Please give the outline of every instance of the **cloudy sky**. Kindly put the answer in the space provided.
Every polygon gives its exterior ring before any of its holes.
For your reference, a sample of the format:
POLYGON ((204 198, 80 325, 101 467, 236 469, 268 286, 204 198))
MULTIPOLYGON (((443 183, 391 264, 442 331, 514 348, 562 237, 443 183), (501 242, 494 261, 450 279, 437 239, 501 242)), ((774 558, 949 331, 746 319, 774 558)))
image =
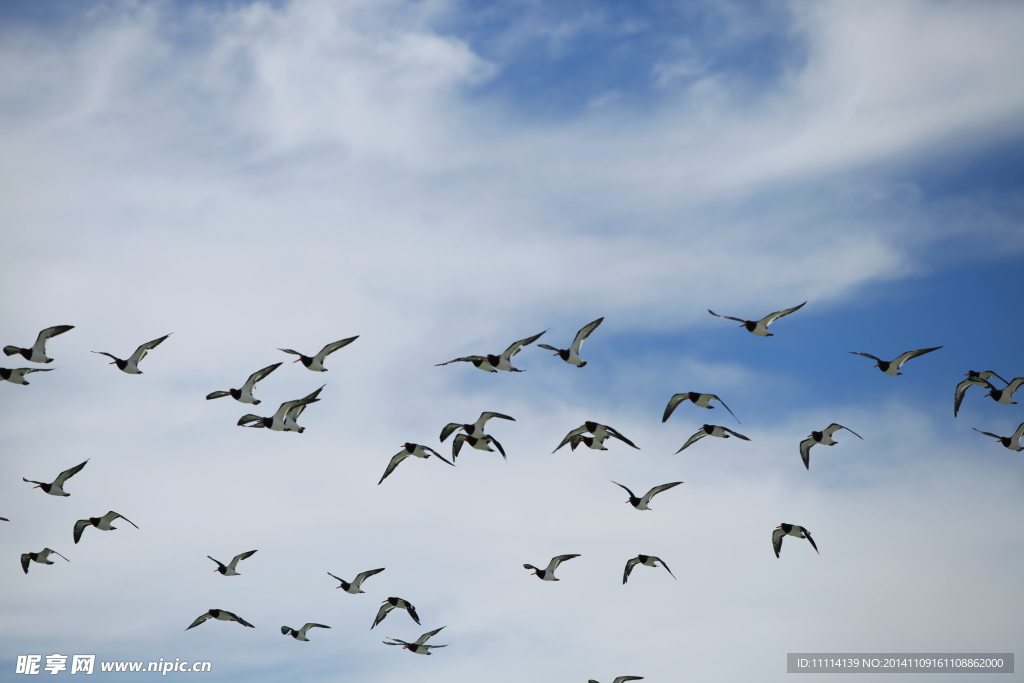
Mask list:
POLYGON ((1 343, 28 347, 43 327, 75 325, 48 345, 56 372, 29 375, 30 387, 0 382, 3 445, 0 515, 0 670, 12 676, 18 654, 95 654, 98 660, 210 660, 216 681, 607 681, 627 673, 652 681, 784 681, 787 652, 1014 652, 1024 631, 1024 458, 971 429, 1010 435, 1024 415, 971 389, 954 420, 954 386, 971 369, 1021 377, 1024 228, 1024 5, 1012 2, 581 2, 406 0, 227 2, 9 0, 0 7, 0 225, 4 243, 1 343), (408 440, 451 453, 436 438, 446 422, 471 422, 485 409, 516 417, 487 425, 509 455, 464 451, 454 467, 410 458, 378 487, 386 463, 408 440), (485 374, 464 363, 434 367, 457 356, 501 352, 510 342, 547 330, 541 341, 562 349, 582 325, 603 316, 576 369, 532 345, 515 358, 523 373, 485 374), (204 395, 240 385, 252 371, 354 334, 360 339, 329 357, 325 375, 288 362, 257 386, 258 408, 204 395), (242 413, 266 413, 325 384, 320 401, 303 413, 303 435, 236 427, 242 413), (567 432, 589 419, 614 426, 641 447, 550 452, 567 432), (719 394, 740 419, 684 404, 663 424, 668 397, 689 390, 719 394), (857 431, 812 451, 810 472, 800 463, 798 441, 834 421, 857 431), (889 378, 851 350, 892 358, 907 350, 943 346, 889 378), (142 342, 173 333, 130 377, 90 350, 126 357, 142 342), (753 319, 808 301, 758 338, 706 311, 753 319), (409 640, 444 625, 429 659, 380 644, 387 635, 409 640), (610 479, 640 491, 668 481, 685 481, 637 513, 610 479), (111 510, 130 518, 111 534, 89 529, 75 546, 73 522, 111 510), (809 527, 821 553, 791 537, 776 560, 770 534, 782 521, 809 527), (88 458, 63 499, 45 495, 21 478, 45 481, 88 458), (576 552, 557 583, 540 582, 521 566, 576 552), (674 453, 705 422, 734 428, 752 441, 708 439, 674 453), (379 602, 392 595, 414 603, 423 626, 398 610, 370 631, 379 602), (23 574, 17 556, 46 546, 68 557, 23 574), (675 573, 639 567, 623 587, 621 569, 637 553, 661 556, 675 573), (359 596, 336 590, 333 578, 379 567, 359 596), (210 607, 236 612, 257 628, 216 621, 184 629, 210 607), (254 548, 237 577, 220 577, 211 563, 254 548), (278 630, 309 622, 331 625, 298 643, 278 630))

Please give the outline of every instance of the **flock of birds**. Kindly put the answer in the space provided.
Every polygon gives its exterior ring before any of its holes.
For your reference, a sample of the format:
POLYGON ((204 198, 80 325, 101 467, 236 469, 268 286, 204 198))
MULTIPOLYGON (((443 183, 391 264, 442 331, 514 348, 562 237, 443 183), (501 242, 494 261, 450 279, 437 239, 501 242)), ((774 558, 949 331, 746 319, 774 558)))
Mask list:
MULTIPOLYGON (((516 421, 511 416, 485 410, 474 423, 451 422, 443 427, 438 440, 443 443, 453 434, 451 461, 429 446, 409 442, 389 460, 378 486, 408 457, 424 459, 434 457, 453 467, 463 446, 507 456, 501 444, 485 430, 490 419, 516 421)), ((301 433, 306 429, 297 423, 306 407, 319 401, 324 385, 304 397, 283 402, 272 416, 242 415, 237 426, 301 433)), ((967 391, 974 385, 989 390, 986 395, 1002 405, 1014 404, 1013 395, 1024 382, 1024 376, 1008 381, 993 371, 969 371, 954 391, 954 418, 958 413, 967 391), (992 383, 996 378, 1006 385, 1000 389, 992 383)), ((568 432, 553 452, 565 446, 608 450, 604 443, 613 438, 637 450, 637 445, 611 426, 589 421, 568 432)), ((546 331, 514 342, 500 354, 474 355, 455 358, 437 366, 466 362, 485 372, 522 372, 513 365, 513 358, 525 347, 537 341, 546 331)), ((46 353, 47 341, 74 328, 68 324, 42 330, 31 348, 4 346, 6 356, 19 355, 30 363, 46 364, 53 361, 46 353)), ((252 373, 240 388, 212 392, 205 397, 210 400, 229 396, 239 402, 255 406, 262 402, 254 397, 255 386, 283 364, 279 362, 252 373)), ((604 321, 602 317, 582 327, 566 350, 538 343, 570 365, 582 368, 588 364, 579 356, 584 342, 604 321)), ((712 400, 722 405, 739 424, 739 419, 718 395, 690 391, 672 395, 662 415, 663 424, 686 400, 703 409, 713 409, 712 400)), ((862 439, 858 433, 836 422, 819 431, 814 431, 798 445, 804 467, 810 469, 810 449, 816 445, 834 446, 834 433, 843 429, 862 439)), ((292 349, 278 349, 299 357, 294 361, 315 372, 328 371, 324 364, 329 355, 359 339, 354 336, 325 345, 316 355, 308 356, 292 349)), ((128 359, 121 359, 107 352, 95 352, 112 358, 111 363, 127 374, 142 374, 139 365, 148 353, 165 341, 170 334, 140 345, 128 359)), ((73 543, 78 544, 85 529, 91 526, 104 532, 116 529, 111 523, 120 518, 138 529, 134 523, 113 510, 104 515, 76 521, 73 526, 73 543)), ((775 321, 802 308, 806 302, 755 321, 709 313, 737 322, 755 336, 773 336, 768 327, 775 321)), ((783 539, 787 536, 808 540, 815 552, 819 550, 807 527, 783 522, 770 534, 776 558, 780 556, 783 539)), ((865 352, 849 352, 870 358, 883 373, 893 376, 910 360, 942 348, 934 347, 909 351, 888 362, 865 352)), ((51 496, 67 496, 67 481, 86 467, 88 460, 61 472, 51 483, 22 478, 51 496)), ((383 643, 424 655, 448 645, 427 644, 444 626, 428 631, 412 642, 391 637, 383 643)), ((724 426, 705 424, 678 449, 677 454, 707 436, 751 441, 748 437, 724 426)), ((654 486, 641 497, 623 484, 611 482, 628 492, 628 503, 637 510, 648 511, 652 498, 683 483, 678 481, 654 486)), ((392 610, 403 609, 418 626, 421 622, 414 606, 403 598, 389 597, 382 603, 370 628, 376 628, 392 610)), ((554 556, 543 569, 530 564, 522 565, 543 581, 558 581, 555 572, 562 563, 581 556, 577 553, 554 556)), ((621 581, 625 584, 636 566, 661 567, 675 578, 665 561, 654 555, 641 554, 627 560, 621 581)), ((248 628, 254 626, 233 612, 212 608, 194 620, 186 631, 209 620, 234 621, 248 628)), ((327 572, 347 594, 360 594, 365 580, 386 570, 379 568, 361 572, 350 582, 327 572)), ((21 554, 21 566, 27 575, 31 562, 52 565, 51 555, 68 559, 48 546, 41 551, 21 554)), ((16 384, 28 385, 27 374, 51 369, 24 367, 11 369, 0 367, 0 378, 16 384)), ((997 439, 1007 450, 1022 451, 1023 422, 1010 437, 975 429, 982 434, 997 439)), ((253 550, 238 554, 226 565, 208 555, 222 576, 238 576, 237 565, 257 552, 253 550)), ((305 642, 310 628, 331 628, 325 624, 307 623, 298 629, 282 625, 281 633, 305 642)), ((642 679, 636 676, 619 676, 613 683, 642 679)))

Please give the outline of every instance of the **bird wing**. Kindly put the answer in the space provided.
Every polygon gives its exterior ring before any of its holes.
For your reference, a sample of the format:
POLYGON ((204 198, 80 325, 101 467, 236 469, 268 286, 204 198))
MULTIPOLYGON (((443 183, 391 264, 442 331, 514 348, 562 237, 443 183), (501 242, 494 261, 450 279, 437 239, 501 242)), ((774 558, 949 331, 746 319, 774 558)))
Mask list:
POLYGON ((229 569, 234 570, 236 567, 239 561, 246 559, 251 556, 257 552, 257 549, 252 551, 248 551, 235 556, 231 561, 228 566, 229 569))
POLYGON ((475 427, 483 431, 487 422, 492 418, 497 418, 515 421, 515 418, 502 414, 494 412, 483 412, 475 423, 475 427))
POLYGON ((624 571, 623 578, 623 584, 626 584, 628 577, 632 571, 636 564, 637 564, 641 561, 639 559, 634 557, 627 561, 624 571))
POLYGON ((588 324, 579 330, 570 347, 578 355, 585 339, 603 322, 604 318, 602 317, 588 324))
MULTIPOLYGON (((325 385, 321 387, 305 397, 298 399, 282 403, 278 410, 273 417, 274 420, 284 421, 287 415, 296 409, 320 400, 317 397, 325 385)), ((297 413, 293 419, 297 419, 297 413)))
POLYGON ((676 579, 676 578, 670 569, 665 561, 660 558, 652 556, 652 559, 658 561, 656 562, 660 562, 663 567, 667 570, 674 579, 676 579))
POLYGON ((613 428, 606 425, 606 432, 611 436, 620 440, 634 448, 640 450, 635 446, 636 445, 619 432, 613 428))
POLYGON ((464 357, 457 358, 447 362, 435 365, 435 367, 447 365, 456 362, 472 362, 481 361, 486 358, 482 356, 468 356, 464 357))
MULTIPOLYGON (((538 344, 538 347, 541 348, 558 352, 561 350, 547 344, 538 344)), ((12 348, 17 349, 17 347, 9 347, 12 348)), ((16 350, 12 353, 16 353, 17 351, 16 350)), ((7 354, 10 355, 12 354, 7 354)))
POLYGON ((299 631, 300 638, 305 636, 305 635, 309 628, 317 627, 330 629, 332 627, 316 623, 306 623, 299 631))
POLYGON ((390 602, 385 602, 381 606, 371 627, 371 629, 378 625, 394 607, 390 602))
POLYGON ((452 457, 453 461, 456 459, 461 449, 462 445, 468 438, 468 436, 464 434, 457 434, 453 441, 452 448, 452 457))
POLYGON ((189 630, 203 623, 213 617, 208 613, 204 613, 206 614, 201 615, 185 630, 189 630))
POLYGON ((122 515, 114 511, 110 511, 101 517, 101 521, 107 524, 111 523, 115 519, 119 518, 123 519, 129 523, 133 526, 138 529, 139 527, 122 515))
MULTIPOLYGON (((240 418, 237 424, 239 426, 247 425, 254 422, 258 422, 264 419, 260 416, 251 413, 245 415, 240 418)), ((264 426, 261 423, 259 426, 260 427, 264 426)))
POLYGON ((818 550, 815 542, 811 536, 810 532, 806 528, 802 527, 801 528, 804 535, 818 554, 821 554, 818 550))
POLYGON ((985 371, 978 373, 978 377, 983 380, 986 380, 994 376, 998 378, 1003 382, 1008 384, 1007 380, 1006 380, 993 371, 985 371))
POLYGON ((379 568, 377 569, 369 570, 359 573, 353 581, 352 584, 357 588, 368 578, 379 573, 383 572, 386 568, 379 568))
POLYGON ((864 356, 877 361, 878 362, 885 362, 879 358, 870 354, 862 352, 847 352, 852 354, 864 356))
MULTIPOLYGON (((957 386, 955 391, 954 408, 954 417, 956 417, 964 397, 966 390, 973 385, 979 383, 973 378, 969 378, 960 382, 957 386)), ((991 386, 988 382, 984 382, 982 386, 991 386)))
POLYGON ((74 528, 73 535, 75 544, 79 543, 82 534, 85 528, 91 524, 90 519, 84 519, 76 522, 74 528))
POLYGON ((378 486, 382 483, 384 479, 392 473, 400 463, 409 456, 408 452, 404 449, 392 457, 383 475, 379 481, 378 486))
POLYGON ((219 569, 225 570, 227 569, 226 565, 208 555, 208 559, 210 559, 215 562, 218 566, 219 569))
POLYGON ((241 390, 244 393, 249 393, 251 394, 254 389, 255 384, 263 379, 280 366, 284 362, 278 362, 255 372, 246 380, 241 390))
POLYGON ((413 605, 406 600, 406 609, 409 614, 418 625, 421 623, 417 613, 413 605))
POLYGON ((939 347, 935 347, 910 351, 904 353, 898 356, 892 363, 897 369, 909 360, 942 348, 941 346, 939 347))
POLYGON ((497 447, 498 451, 502 454, 503 458, 507 460, 507 457, 501 445, 497 440, 490 436, 487 437, 489 443, 497 447))
POLYGON ((104 355, 111 358, 116 361, 122 360, 113 355, 107 352, 98 352, 92 351, 92 352, 97 354, 104 355))
MULTIPOLYGON (((416 642, 415 640, 415 645, 423 645, 427 640, 435 635, 445 628, 444 626, 439 628, 423 634, 416 642)), ((443 646, 429 646, 432 647, 445 647, 443 646)))
POLYGON ((340 340, 326 345, 323 348, 314 358, 322 364, 326 356, 354 342, 358 337, 358 335, 349 338, 340 340))
POLYGON ((725 316, 715 313, 708 308, 708 312, 717 317, 720 317, 744 323, 749 322, 739 318, 729 316, 725 316))
POLYGON ((541 337, 546 331, 545 331, 530 337, 517 341, 510 345, 500 356, 508 361, 520 351, 523 346, 531 344, 541 337))
POLYGON ((1024 377, 1019 377, 1010 381, 1003 391, 1008 393, 1011 399, 1013 395, 1022 384, 1024 384, 1024 377))
POLYGON ((774 550, 777 557, 780 557, 780 553, 783 539, 786 533, 782 528, 776 528, 772 534, 772 541, 774 550))
POLYGON ((387 637, 396 642, 381 641, 387 645, 401 645, 406 646, 413 644, 396 638, 391 637, 387 637))
POLYGON ((305 355, 297 351, 291 349, 287 349, 279 348, 277 349, 283 352, 302 357, 305 355))
POLYGON ((811 437, 809 437, 800 442, 800 454, 806 469, 809 469, 810 450, 817 442, 811 437))
POLYGON ((68 479, 76 474, 84 468, 88 461, 88 460, 60 473, 53 483, 53 485, 62 488, 67 479, 68 479))
POLYGON ((620 676, 614 679, 613 683, 626 683, 627 681, 642 680, 644 677, 634 676, 620 676))
POLYGON ((444 442, 450 434, 462 427, 463 425, 459 423, 449 423, 442 429, 439 441, 444 442))
POLYGON ((827 437, 831 438, 837 430, 843 429, 850 432, 859 438, 863 440, 861 436, 852 430, 844 426, 840 425, 836 423, 831 423, 823 432, 827 437))
POLYGON ((642 502, 649 503, 652 498, 659 493, 674 487, 684 482, 674 482, 652 487, 642 499, 642 502))
POLYGON ((551 452, 553 453, 555 452, 565 445, 571 442, 575 437, 583 434, 588 429, 584 426, 582 426, 570 431, 563 439, 558 446, 551 452))
POLYGON ((743 440, 750 441, 749 438, 728 428, 720 427, 725 431, 734 436, 743 440))
POLYGON ((793 313, 803 307, 808 302, 806 302, 794 307, 772 313, 764 318, 760 321, 766 327, 768 326, 778 319, 786 315, 793 313))
POLYGON ((60 325, 45 329, 40 332, 39 333, 33 346, 33 350, 45 354, 45 342, 54 336, 67 332, 75 327, 74 326, 66 325, 60 325))
POLYGON ((674 411, 678 404, 689 399, 687 393, 678 393, 671 397, 667 405, 663 415, 663 423, 667 420, 674 411))
POLYGON ((21 563, 24 573, 27 574, 29 570, 29 565, 31 561, 29 554, 21 554, 21 563))
POLYGON ((560 555, 552 558, 547 567, 545 572, 554 572, 560 563, 576 557, 581 556, 578 554, 568 554, 564 555, 560 555))
POLYGON ((207 395, 205 399, 209 400, 228 396, 232 393, 229 391, 214 391, 207 395))
POLYGON ((246 627, 254 628, 254 625, 248 622, 237 615, 229 612, 228 614, 233 617, 234 620, 239 623, 246 627))
POLYGON ((631 499, 636 497, 634 493, 627 487, 619 483, 612 480, 612 482, 627 491, 631 499))
POLYGON ((454 466, 454 462, 452 462, 446 459, 439 453, 433 449, 426 446, 422 446, 425 451, 429 454, 434 456, 440 459, 447 464, 454 466))
POLYGON ((1019 445, 1022 437, 1024 437, 1024 422, 1022 422, 1014 433, 1011 437, 1011 443, 1016 443, 1019 445))
POLYGON ((708 434, 702 429, 690 437, 684 445, 676 452, 677 454, 691 445, 695 442, 704 437, 708 434))
POLYGON ((709 400, 716 400, 720 402, 734 418, 739 423, 741 423, 730 408, 725 404, 725 402, 716 395, 709 395, 709 400))
POLYGON ((169 334, 162 337, 140 345, 132 355, 129 360, 130 363, 134 363, 137 366, 140 361, 146 356, 149 350, 151 350, 160 344, 170 336, 169 334))

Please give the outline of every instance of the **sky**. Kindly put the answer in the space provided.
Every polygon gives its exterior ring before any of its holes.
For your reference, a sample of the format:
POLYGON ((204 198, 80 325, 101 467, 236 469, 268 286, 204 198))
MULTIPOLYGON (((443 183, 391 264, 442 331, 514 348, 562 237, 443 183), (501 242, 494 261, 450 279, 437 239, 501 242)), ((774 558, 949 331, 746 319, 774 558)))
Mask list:
MULTIPOLYGON (((95 654, 98 661, 211 661, 210 681, 606 681, 628 674, 654 681, 786 681, 786 652, 1018 653, 1024 625, 1024 457, 973 429, 1009 436, 1024 419, 1022 406, 997 404, 972 387, 954 419, 953 390, 969 369, 1022 377, 1024 205, 1024 5, 1011 2, 506 2, 371 0, 15 2, 0 6, 0 225, 6 257, 0 273, 0 345, 30 346, 41 328, 75 325, 47 345, 54 372, 28 374, 29 387, 0 382, 3 445, 0 526, 0 678, 13 680, 18 655, 95 654), (447 422, 472 422, 484 410, 514 416, 487 424, 509 456, 464 449, 454 466, 410 458, 377 486, 389 459, 408 441, 452 453, 437 437, 447 422), (543 330, 539 342, 564 349, 581 326, 603 316, 576 369, 532 344, 514 358, 522 373, 485 373, 451 358, 496 352, 543 330), (265 414, 324 385, 319 401, 301 414, 302 434, 237 427, 243 413, 265 414), (637 444, 552 452, 564 435, 588 419, 612 426, 637 444), (239 386, 254 370, 286 362, 256 387, 257 407, 204 395, 239 386), (684 403, 662 424, 667 399, 685 390, 718 394, 738 417, 684 403), (752 320, 807 301, 761 339, 706 311, 752 320), (358 334, 314 375, 277 349, 316 350, 358 334), (141 343, 172 333, 128 376, 92 350, 126 357, 141 343), (133 520, 108 533, 89 528, 74 545, 73 522, 111 510, 133 520), (854 350, 882 357, 940 346, 887 377, 854 350), (429 659, 381 643, 390 636, 408 640, 444 625, 429 659), (805 470, 798 442, 833 422, 846 426, 833 447, 815 446, 805 470), (685 482, 636 512, 613 480, 640 492, 669 481, 685 482), (45 481, 87 459, 62 498, 46 495, 21 478, 45 481), (819 549, 790 536, 776 559, 770 534, 782 522, 807 526, 819 549), (392 595, 414 603, 423 625, 397 610, 371 631, 378 605, 392 595), (707 438, 675 453, 703 423, 727 426, 751 440, 707 438), (522 566, 570 553, 555 582, 541 582, 522 566), (22 572, 18 557, 46 546, 68 557, 22 572), (624 563, 640 553, 661 557, 674 573, 639 566, 623 586, 624 563), (334 579, 381 567, 356 596, 336 590, 334 579), (185 630, 210 607, 233 611, 256 628, 216 620, 185 630), (255 549, 234 578, 215 574, 213 562, 255 549), (298 643, 279 628, 325 623, 298 643)), ((990 680, 984 676, 936 674, 926 680, 990 680)), ((871 681, 913 681, 916 675, 876 675, 871 681)), ((34 366, 15 355, 0 367, 34 366)))

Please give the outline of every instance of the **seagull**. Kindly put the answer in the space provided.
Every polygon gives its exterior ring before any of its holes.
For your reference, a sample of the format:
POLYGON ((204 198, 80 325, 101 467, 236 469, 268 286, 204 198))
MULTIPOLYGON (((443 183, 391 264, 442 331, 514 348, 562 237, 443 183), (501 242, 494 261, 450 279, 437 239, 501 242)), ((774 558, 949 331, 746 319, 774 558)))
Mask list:
POLYGON ((207 395, 205 399, 209 400, 229 396, 240 402, 255 405, 259 405, 261 401, 254 398, 252 393, 255 387, 255 384, 263 379, 280 366, 283 362, 279 362, 264 368, 250 375, 243 385, 241 389, 232 389, 225 391, 215 391, 207 395))
POLYGON ((413 605, 404 599, 396 597, 389 597, 383 602, 371 627, 371 629, 380 623, 387 615, 391 611, 396 608, 407 610, 411 618, 418 624, 420 624, 420 620, 413 605))
POLYGON ((442 430, 439 441, 444 442, 448 436, 457 430, 462 429, 466 431, 468 436, 478 438, 482 438, 486 436, 484 429, 487 422, 493 418, 498 418, 513 421, 516 419, 506 415, 494 412, 483 412, 475 423, 471 424, 448 423, 442 430))
POLYGON ((40 488, 46 493, 56 496, 62 496, 66 497, 70 495, 63 490, 63 486, 68 479, 82 470, 89 460, 87 460, 82 463, 60 473, 56 479, 51 483, 46 483, 37 481, 29 480, 23 477, 23 481, 30 483, 38 484, 35 488, 40 488))
POLYGON ((731 435, 750 442, 749 438, 725 427, 705 424, 698 432, 691 436, 688 440, 676 453, 678 453, 685 449, 698 440, 706 436, 713 436, 723 438, 727 438, 731 435))
POLYGON ((215 609, 210 609, 208 612, 201 615, 185 630, 189 630, 199 625, 212 618, 225 621, 235 621, 246 627, 255 628, 252 624, 231 612, 225 610, 215 609))
POLYGON ((434 366, 442 366, 457 362, 471 362, 477 368, 490 372, 496 372, 500 370, 514 372, 522 371, 512 366, 511 359, 520 351, 522 347, 533 343, 544 334, 546 330, 538 334, 513 343, 499 356, 491 354, 484 356, 470 356, 458 358, 434 366))
POLYGON ((306 633, 311 627, 332 628, 329 626, 316 623, 306 623, 301 629, 297 630, 287 626, 282 626, 281 629, 282 634, 286 635, 290 635, 297 640, 307 642, 310 640, 306 637, 306 633))
POLYGON ((277 349, 283 352, 299 356, 294 362, 300 362, 311 371, 324 372, 328 370, 322 365, 328 355, 350 344, 358 338, 358 335, 349 338, 340 340, 326 345, 322 350, 313 357, 307 356, 291 349, 277 349))
POLYGON ((56 551, 49 548, 45 548, 37 553, 30 552, 21 555, 21 562, 24 573, 28 574, 29 568, 29 563, 32 561, 44 564, 51 565, 55 563, 48 559, 52 553, 68 561, 67 558, 56 551))
POLYGON ((877 361, 876 366, 884 373, 891 376, 901 375, 899 368, 906 362, 911 359, 942 348, 943 347, 935 347, 905 352, 892 361, 884 361, 870 354, 861 352, 848 352, 857 355, 861 355, 877 361))
POLYGON ((101 517, 93 517, 77 521, 73 529, 74 543, 78 544, 84 529, 91 525, 102 531, 117 530, 111 524, 115 519, 120 518, 131 524, 138 529, 137 525, 121 515, 113 511, 110 511, 101 517))
MULTIPOLYGON (((633 676, 619 676, 614 679, 613 683, 625 683, 628 681, 641 680, 645 677, 633 676)), ((599 683, 598 681, 591 679, 587 683, 599 683)))
POLYGON ((381 641, 388 645, 402 645, 404 649, 408 649, 415 654, 428 655, 432 654, 429 650, 432 648, 438 648, 445 647, 448 645, 426 645, 425 642, 431 637, 437 634, 444 628, 444 626, 421 635, 413 644, 390 636, 389 639, 396 642, 381 641))
POLYGON ((656 567, 658 562, 667 570, 674 579, 676 578, 664 561, 657 557, 640 554, 636 557, 628 560, 625 566, 623 577, 623 584, 625 585, 632 570, 638 564, 651 567, 656 567))
POLYGON ((560 581, 553 575, 560 563, 579 556, 579 554, 567 554, 553 557, 550 561, 545 569, 540 569, 529 564, 523 564, 524 568, 534 570, 532 573, 539 577, 543 581, 560 581))
POLYGON ((740 422, 732 412, 730 408, 716 395, 696 392, 676 393, 668 403, 663 416, 663 423, 670 417, 679 403, 689 400, 695 405, 708 409, 712 409, 715 407, 710 405, 708 401, 715 400, 720 402, 730 413, 738 423, 740 422))
POLYGON ((1024 435, 1024 422, 1022 422, 1012 436, 1008 437, 1002 437, 995 434, 975 429, 975 431, 999 440, 1002 445, 1008 449, 1018 452, 1024 450, 1024 446, 1021 445, 1021 440, 1024 435))
POLYGON ((402 451, 393 456, 378 484, 379 485, 391 474, 400 463, 410 456, 426 459, 433 455, 440 459, 447 464, 454 466, 454 463, 450 462, 431 448, 417 444, 405 443, 402 451))
POLYGON ((120 359, 107 352, 93 352, 101 355, 105 355, 113 359, 112 364, 116 364, 119 369, 128 374, 143 374, 138 368, 138 364, 145 358, 149 351, 153 349, 167 339, 171 335, 169 334, 162 337, 146 343, 139 346, 129 359, 125 360, 120 359))
POLYGON ((453 446, 452 459, 456 459, 462 447, 463 442, 468 442, 473 448, 489 452, 494 452, 488 445, 493 444, 507 461, 507 457, 500 443, 495 439, 489 435, 485 435, 481 438, 474 437, 463 434, 458 434, 453 441, 453 446))
POLYGON ((246 559, 256 553, 257 549, 256 550, 248 551, 235 556, 228 565, 225 565, 210 556, 206 556, 218 565, 214 570, 225 576, 234 576, 241 575, 235 570, 239 561, 246 559))
POLYGON ((588 432, 594 435, 594 441, 598 444, 596 447, 588 443, 586 444, 592 448, 598 448, 602 450, 607 450, 602 445, 605 440, 610 437, 616 438, 634 448, 640 450, 633 443, 612 427, 592 421, 587 421, 584 424, 568 433, 552 453, 558 450, 565 445, 574 441, 576 437, 588 432))
POLYGON ((644 511, 650 509, 648 505, 652 498, 659 493, 670 489, 684 482, 673 482, 653 487, 641 498, 636 497, 634 493, 627 487, 617 482, 611 481, 628 492, 629 498, 626 502, 630 503, 635 509, 644 511))
POLYGON ((271 417, 262 417, 252 414, 246 414, 238 420, 238 426, 248 426, 254 428, 265 428, 275 431, 295 431, 301 433, 306 429, 297 425, 296 421, 307 405, 319 401, 318 396, 325 385, 303 398, 285 402, 281 404, 277 412, 271 417))
POLYGON ((787 534, 798 538, 805 538, 809 541, 817 553, 818 551, 817 547, 808 530, 802 526, 783 523, 773 531, 772 538, 772 542, 777 559, 780 555, 783 539, 787 534))
POLYGON ((758 321, 754 321, 746 320, 729 316, 722 316, 708 309, 708 312, 715 316, 741 322, 743 327, 753 334, 759 336, 765 337, 774 335, 767 330, 768 326, 781 317, 792 313, 803 307, 807 302, 805 302, 795 307, 772 313, 758 321))
POLYGON ((361 584, 368 578, 385 570, 385 568, 377 568, 379 569, 370 570, 359 573, 351 583, 344 580, 328 572, 328 574, 340 582, 339 588, 350 594, 366 593, 361 588, 361 584))
POLYGON ((1007 405, 1016 404, 1017 402, 1012 400, 1014 394, 1024 382, 1024 377, 1019 377, 1012 380, 1002 389, 997 389, 992 387, 990 392, 986 396, 992 397, 996 402, 1007 405))
POLYGON ((809 470, 809 458, 810 448, 817 444, 831 446, 839 443, 832 439, 833 434, 840 429, 845 429, 861 439, 860 435, 845 427, 836 423, 832 423, 825 429, 821 431, 811 431, 809 437, 800 442, 800 453, 806 468, 809 470))
POLYGON ((18 354, 22 355, 25 359, 31 362, 42 363, 49 363, 54 360, 46 356, 45 345, 48 340, 53 337, 75 328, 70 325, 59 325, 45 329, 39 333, 32 348, 22 348, 11 345, 5 346, 3 350, 7 356, 18 354))
POLYGON ((25 385, 31 384, 23 378, 29 373, 43 371, 51 371, 54 369, 32 368, 20 368, 16 369, 0 368, 0 379, 6 380, 16 384, 25 385))
POLYGON ((588 324, 579 330, 569 349, 563 350, 559 350, 552 346, 544 344, 539 344, 538 347, 553 351, 564 361, 572 365, 579 367, 585 366, 587 362, 582 360, 579 355, 580 350, 585 339, 603 322, 604 318, 602 317, 588 324))

